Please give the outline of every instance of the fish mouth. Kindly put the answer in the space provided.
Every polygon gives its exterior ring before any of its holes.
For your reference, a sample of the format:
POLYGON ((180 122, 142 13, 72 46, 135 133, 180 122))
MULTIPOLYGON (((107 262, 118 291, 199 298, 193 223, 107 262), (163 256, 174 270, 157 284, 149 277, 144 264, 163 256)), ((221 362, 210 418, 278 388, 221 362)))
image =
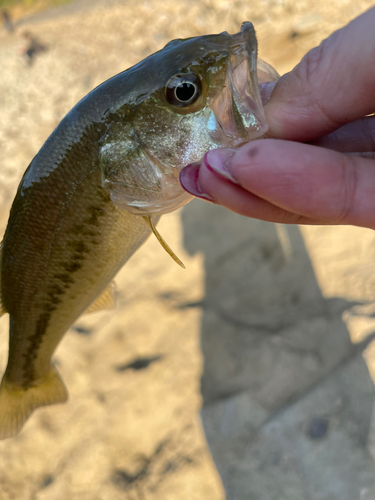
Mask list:
POLYGON ((210 133, 213 140, 225 147, 235 147, 264 135, 268 128, 260 95, 257 76, 257 42, 253 25, 249 22, 245 22, 241 27, 241 31, 233 35, 229 35, 231 39, 229 48, 230 56, 224 85, 222 91, 215 97, 211 99, 209 105, 216 119, 216 126, 211 126, 210 133))

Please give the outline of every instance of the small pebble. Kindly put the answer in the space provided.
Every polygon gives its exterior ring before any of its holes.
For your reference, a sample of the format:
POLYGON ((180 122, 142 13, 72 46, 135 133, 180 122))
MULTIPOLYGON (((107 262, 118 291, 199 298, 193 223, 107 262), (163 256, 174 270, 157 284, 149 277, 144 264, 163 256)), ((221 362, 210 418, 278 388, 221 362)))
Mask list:
POLYGON ((310 421, 308 429, 307 434, 310 439, 322 439, 327 433, 329 425, 329 422, 327 418, 323 417, 315 417, 310 421))
POLYGON ((43 479, 42 482, 41 487, 42 489, 47 487, 52 483, 54 482, 54 476, 51 474, 46 474, 43 479))
POLYGON ((73 330, 77 333, 81 335, 90 335, 92 332, 93 331, 89 329, 81 326, 73 326, 72 329, 73 330))

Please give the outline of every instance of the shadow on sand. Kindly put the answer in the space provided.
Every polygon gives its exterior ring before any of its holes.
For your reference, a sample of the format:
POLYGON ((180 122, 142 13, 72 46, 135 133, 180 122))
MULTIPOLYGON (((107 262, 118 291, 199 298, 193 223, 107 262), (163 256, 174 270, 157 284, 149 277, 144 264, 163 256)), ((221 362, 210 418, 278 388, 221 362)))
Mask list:
POLYGON ((201 387, 203 398, 202 420, 209 446, 225 487, 228 500, 347 500, 375 498, 375 469, 367 448, 367 443, 375 390, 361 353, 374 336, 368 337, 364 343, 353 345, 341 314, 355 304, 339 299, 326 299, 322 295, 298 227, 277 225, 243 218, 220 207, 195 200, 182 211, 185 249, 191 254, 204 252, 206 296, 203 303, 190 305, 202 308, 201 345, 204 357, 204 370, 201 387))

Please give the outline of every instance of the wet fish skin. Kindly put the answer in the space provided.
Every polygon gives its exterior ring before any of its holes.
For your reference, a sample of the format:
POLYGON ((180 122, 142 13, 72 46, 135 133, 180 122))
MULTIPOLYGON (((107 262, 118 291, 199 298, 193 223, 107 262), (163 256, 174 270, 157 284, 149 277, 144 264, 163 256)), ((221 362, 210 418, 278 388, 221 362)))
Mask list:
POLYGON ((184 165, 200 159, 206 150, 220 146, 235 145, 238 135, 243 142, 254 127, 255 136, 264 132, 262 109, 259 120, 254 112, 254 126, 239 118, 240 102, 227 102, 229 89, 223 97, 223 89, 229 83, 228 66, 243 56, 236 53, 245 46, 240 34, 232 36, 224 33, 173 42, 132 68, 112 78, 92 91, 71 110, 47 140, 24 174, 12 207, 1 250, 1 301, 3 310, 10 314, 10 335, 8 364, 0 388, 0 439, 17 435, 26 420, 36 407, 67 401, 67 391, 51 360, 54 350, 67 330, 107 287, 116 273, 152 232, 141 216, 148 215, 156 225, 161 214, 176 208, 190 199, 179 186, 178 173, 184 165), (201 79, 202 93, 192 106, 177 109, 166 101, 166 85, 173 75, 195 72, 201 79), (234 109, 231 119, 225 118, 234 109))

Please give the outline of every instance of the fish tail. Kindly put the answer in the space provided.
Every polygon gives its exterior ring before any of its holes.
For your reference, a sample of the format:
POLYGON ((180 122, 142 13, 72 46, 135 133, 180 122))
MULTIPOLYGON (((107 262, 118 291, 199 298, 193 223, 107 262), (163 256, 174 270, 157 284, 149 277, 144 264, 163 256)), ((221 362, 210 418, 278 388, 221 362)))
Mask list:
POLYGON ((4 439, 17 436, 26 421, 34 410, 39 407, 65 402, 68 398, 68 393, 58 373, 55 368, 51 367, 50 371, 42 378, 36 381, 34 385, 24 388, 7 381, 5 375, 1 383, 0 390, 0 439, 4 439))

